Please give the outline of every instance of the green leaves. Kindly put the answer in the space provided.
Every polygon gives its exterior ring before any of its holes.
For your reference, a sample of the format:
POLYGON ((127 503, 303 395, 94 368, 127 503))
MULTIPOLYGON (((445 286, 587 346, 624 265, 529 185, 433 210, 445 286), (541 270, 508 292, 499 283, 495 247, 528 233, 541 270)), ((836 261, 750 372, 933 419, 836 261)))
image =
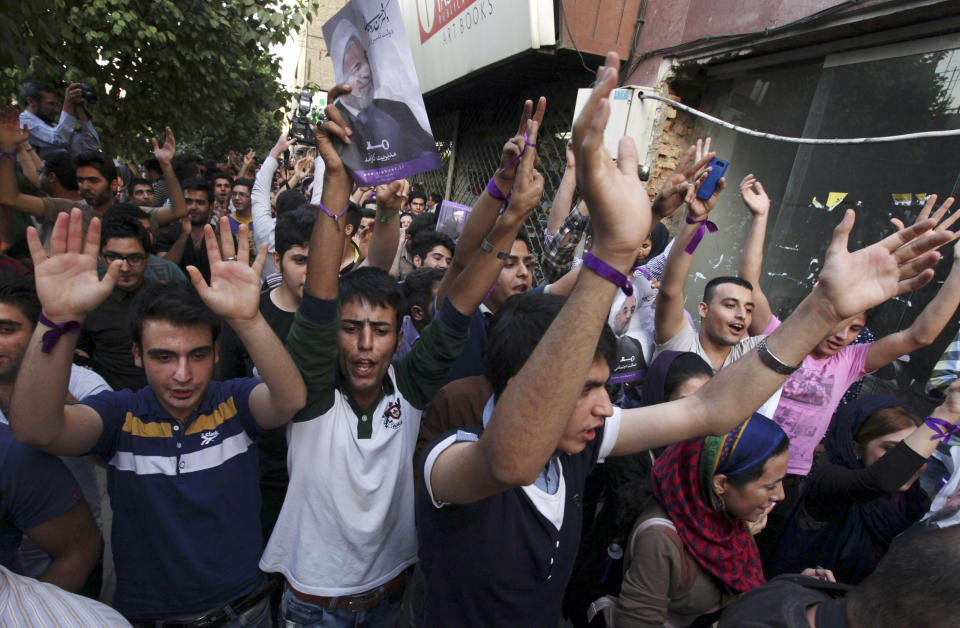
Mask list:
POLYGON ((272 45, 284 42, 292 30, 303 24, 308 11, 316 11, 317 0, 167 0, 89 0, 81 4, 70 0, 0 0, 0 85, 7 100, 15 99, 21 82, 29 77, 51 81, 61 93, 68 77, 89 83, 101 98, 90 108, 106 150, 138 160, 149 156, 147 137, 160 135, 164 126, 171 125, 184 145, 212 157, 231 149, 269 148, 279 132, 278 114, 288 99, 279 82, 279 62, 269 51, 272 45), (103 85, 112 86, 108 94, 103 85))

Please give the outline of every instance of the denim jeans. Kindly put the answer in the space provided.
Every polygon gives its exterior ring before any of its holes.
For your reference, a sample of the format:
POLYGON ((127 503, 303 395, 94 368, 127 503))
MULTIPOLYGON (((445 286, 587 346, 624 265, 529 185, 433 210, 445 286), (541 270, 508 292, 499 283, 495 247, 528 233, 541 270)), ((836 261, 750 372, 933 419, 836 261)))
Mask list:
POLYGON ((403 589, 387 597, 376 607, 363 610, 355 610, 327 608, 306 602, 293 595, 289 589, 285 588, 280 607, 280 617, 277 628, 359 628, 364 627, 379 628, 384 627, 391 628, 397 625, 401 616, 401 609, 403 597, 403 589))
MULTIPOLYGON (((222 628, 273 628, 274 624, 270 608, 270 600, 268 596, 247 611, 219 625, 222 628)), ((159 626, 163 626, 163 620, 134 620, 132 625, 140 627, 159 626)), ((185 618, 179 619, 170 619, 169 622, 190 621, 185 618)))
POLYGON ((224 624, 224 628, 273 628, 273 623, 270 608, 270 600, 268 595, 259 603, 238 617, 224 624))

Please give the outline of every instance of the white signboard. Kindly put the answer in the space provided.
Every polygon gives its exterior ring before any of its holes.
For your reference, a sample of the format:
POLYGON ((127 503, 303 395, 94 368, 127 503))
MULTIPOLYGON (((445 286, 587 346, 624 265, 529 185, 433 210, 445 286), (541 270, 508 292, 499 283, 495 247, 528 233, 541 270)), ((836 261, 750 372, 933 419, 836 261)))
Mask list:
POLYGON ((553 0, 389 0, 399 1, 422 92, 427 93, 464 76, 521 52, 555 44, 553 0))

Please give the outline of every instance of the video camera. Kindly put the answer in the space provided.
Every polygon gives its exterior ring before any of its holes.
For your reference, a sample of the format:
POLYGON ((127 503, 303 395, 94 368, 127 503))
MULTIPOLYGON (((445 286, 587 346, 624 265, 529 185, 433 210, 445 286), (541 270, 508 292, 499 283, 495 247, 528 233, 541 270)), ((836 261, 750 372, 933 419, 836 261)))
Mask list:
POLYGON ((290 136, 294 137, 299 143, 312 146, 316 146, 313 134, 310 129, 310 124, 315 121, 311 117, 313 95, 308 91, 301 91, 300 94, 297 109, 292 118, 290 129, 290 136))
POLYGON ((98 101, 98 96, 89 85, 84 83, 80 83, 79 86, 82 91, 82 94, 86 104, 94 104, 98 101))

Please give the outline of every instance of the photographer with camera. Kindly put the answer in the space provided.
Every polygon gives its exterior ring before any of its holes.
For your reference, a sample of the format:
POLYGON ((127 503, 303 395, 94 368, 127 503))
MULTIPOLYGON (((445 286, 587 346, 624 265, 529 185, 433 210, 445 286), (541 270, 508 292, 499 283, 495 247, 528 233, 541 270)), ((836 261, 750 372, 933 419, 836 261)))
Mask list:
POLYGON ((29 142, 36 150, 41 159, 46 159, 47 155, 56 150, 67 150, 74 155, 90 151, 100 151, 100 140, 91 120, 86 106, 95 102, 97 97, 88 85, 77 83, 70 83, 66 89, 59 118, 55 118, 58 102, 53 85, 39 80, 27 80, 21 87, 19 98, 24 110, 20 115, 20 125, 29 129, 29 142), (78 120, 81 130, 77 131, 78 120))

